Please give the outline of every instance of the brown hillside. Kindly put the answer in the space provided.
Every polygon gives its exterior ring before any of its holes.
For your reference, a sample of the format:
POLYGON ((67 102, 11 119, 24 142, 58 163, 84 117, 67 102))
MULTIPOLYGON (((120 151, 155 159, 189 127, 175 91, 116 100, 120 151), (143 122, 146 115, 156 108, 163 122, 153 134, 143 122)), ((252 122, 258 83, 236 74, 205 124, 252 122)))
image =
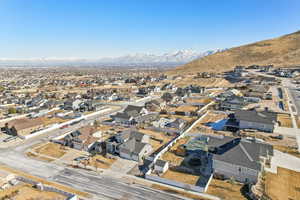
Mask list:
POLYGON ((206 71, 211 72, 220 72, 232 69, 235 65, 242 65, 247 66, 256 64, 261 65, 272 64, 276 67, 289 67, 297 65, 300 66, 300 31, 294 33, 282 36, 274 39, 266 40, 250 44, 232 48, 225 51, 210 55, 193 61, 189 63, 171 70, 168 72, 170 75, 183 74, 194 74, 198 72, 202 72, 206 71))

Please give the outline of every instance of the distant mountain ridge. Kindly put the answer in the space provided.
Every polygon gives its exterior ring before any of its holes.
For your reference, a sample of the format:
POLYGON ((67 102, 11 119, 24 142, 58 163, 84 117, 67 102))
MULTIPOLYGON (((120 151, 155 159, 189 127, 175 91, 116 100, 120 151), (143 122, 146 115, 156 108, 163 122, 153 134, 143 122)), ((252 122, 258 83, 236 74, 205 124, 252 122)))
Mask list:
POLYGON ((196 59, 219 52, 224 51, 219 49, 217 50, 211 50, 199 53, 195 51, 189 50, 181 50, 169 53, 165 53, 160 55, 154 54, 144 53, 140 53, 118 57, 112 58, 87 59, 67 58, 66 59, 60 58, 48 58, 28 59, 24 60, 12 59, 0 59, 0 66, 39 66, 43 67, 50 66, 103 66, 119 66, 123 67, 128 66, 176 66, 184 64, 196 59))
POLYGON ((300 31, 292 33, 277 38, 266 40, 228 49, 227 50, 196 59, 188 63, 183 65, 172 69, 167 73, 171 75, 182 74, 194 74, 198 72, 220 72, 229 70, 233 68, 238 65, 242 65, 246 66, 253 65, 268 65, 270 64, 276 67, 300 67, 300 31))

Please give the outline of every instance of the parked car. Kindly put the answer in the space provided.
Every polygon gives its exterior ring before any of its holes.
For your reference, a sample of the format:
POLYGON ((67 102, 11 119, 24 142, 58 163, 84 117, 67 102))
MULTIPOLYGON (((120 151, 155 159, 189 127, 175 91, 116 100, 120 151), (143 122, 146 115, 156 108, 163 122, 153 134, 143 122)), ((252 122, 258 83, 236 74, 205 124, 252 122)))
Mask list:
POLYGON ((80 156, 80 157, 75 158, 74 161, 78 161, 87 160, 90 158, 84 156, 80 156))
POLYGON ((62 129, 67 128, 69 125, 67 124, 61 127, 59 128, 62 129))

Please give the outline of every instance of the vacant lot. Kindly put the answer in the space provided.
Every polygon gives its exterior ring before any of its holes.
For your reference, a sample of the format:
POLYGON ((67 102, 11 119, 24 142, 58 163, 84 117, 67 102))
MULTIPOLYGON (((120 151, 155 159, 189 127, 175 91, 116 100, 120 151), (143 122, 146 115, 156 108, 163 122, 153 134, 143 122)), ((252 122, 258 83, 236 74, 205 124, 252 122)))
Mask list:
POLYGON ((204 87, 231 87, 232 85, 232 84, 223 78, 200 78, 194 79, 193 76, 188 76, 183 79, 179 80, 174 80, 172 83, 179 87, 185 87, 190 85, 194 85, 204 87))
POLYGON ((26 155, 29 157, 39 160, 47 162, 51 162, 55 160, 55 159, 39 155, 35 154, 31 152, 27 152, 26 155))
POLYGON ((63 146, 59 144, 48 142, 50 143, 47 143, 34 149, 35 152, 39 154, 44 155, 55 158, 59 158, 61 157, 67 152, 66 147, 63 146))
POLYGON ((277 170, 277 174, 269 173, 266 174, 266 178, 265 185, 266 194, 273 200, 295 200, 300 199, 300 173, 290 170, 282 168, 278 168, 277 170))
POLYGON ((184 120, 188 122, 191 122, 197 119, 197 117, 193 117, 178 115, 167 115, 163 114, 159 116, 161 117, 173 119, 175 119, 179 118, 184 120))
POLYGON ((198 108, 197 106, 187 105, 181 105, 183 106, 175 107, 171 107, 167 109, 168 111, 173 112, 195 112, 199 109, 198 108))
POLYGON ((115 159, 111 159, 103 156, 101 155, 96 155, 92 157, 88 160, 87 164, 96 168, 108 169, 116 160, 115 159))
POLYGON ((214 179, 213 178, 208 188, 207 193, 210 194, 217 196, 224 200, 246 200, 246 198, 242 195, 241 190, 243 185, 238 183, 230 183, 229 181, 225 181, 214 179))
POLYGON ((188 103, 200 103, 207 104, 211 102, 213 100, 210 98, 188 98, 184 100, 188 103))
POLYGON ((44 126, 47 126, 52 124, 61 123, 68 121, 68 119, 64 119, 57 117, 47 118, 49 117, 39 117, 38 119, 42 121, 43 121, 44 126))
POLYGON ((279 114, 277 115, 277 119, 278 121, 280 126, 285 127, 293 128, 291 127, 293 127, 291 118, 289 114, 279 114))
POLYGON ((57 193, 44 191, 41 191, 32 187, 31 185, 24 184, 20 185, 17 185, 3 191, 1 191, 0 195, 0 199, 5 199, 24 200, 31 200, 35 199, 42 200, 50 200, 48 199, 62 200, 66 199, 66 196, 61 195, 57 193))
POLYGON ((168 171, 164 173, 161 177, 172 180, 183 183, 194 185, 196 184, 199 178, 199 176, 194 175, 186 173, 183 173, 171 170, 168 170, 168 171))

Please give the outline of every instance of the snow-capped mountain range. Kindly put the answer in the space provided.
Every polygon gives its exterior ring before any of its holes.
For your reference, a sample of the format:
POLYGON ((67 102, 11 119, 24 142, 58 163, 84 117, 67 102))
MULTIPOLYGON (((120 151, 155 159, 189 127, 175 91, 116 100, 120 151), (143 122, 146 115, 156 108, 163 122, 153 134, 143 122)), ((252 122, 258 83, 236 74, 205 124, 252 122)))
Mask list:
POLYGON ((109 66, 107 67, 114 66, 154 66, 158 67, 163 66, 176 66, 187 63, 193 60, 222 51, 224 51, 219 49, 217 50, 212 50, 199 53, 195 51, 189 50, 181 50, 174 52, 169 53, 165 53, 160 55, 145 53, 140 53, 118 57, 105 58, 93 59, 65 58, 42 58, 21 60, 15 59, 0 59, 0 66, 39 66, 43 67, 52 66, 104 66, 102 67, 109 66))

